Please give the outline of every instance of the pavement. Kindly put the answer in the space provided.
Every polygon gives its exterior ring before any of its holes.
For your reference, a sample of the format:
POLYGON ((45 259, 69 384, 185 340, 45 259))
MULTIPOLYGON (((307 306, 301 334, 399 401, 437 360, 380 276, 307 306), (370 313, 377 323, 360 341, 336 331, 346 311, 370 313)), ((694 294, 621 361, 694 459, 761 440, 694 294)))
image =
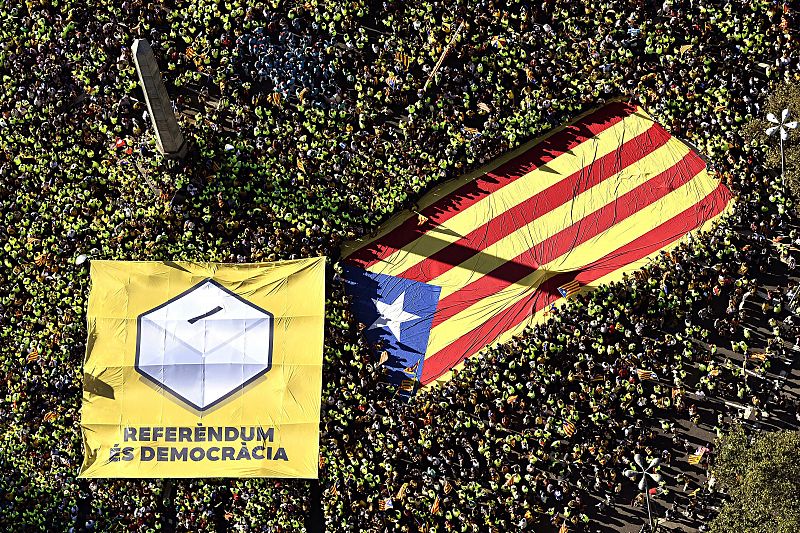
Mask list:
MULTIPOLYGON (((719 492, 714 495, 691 494, 707 482, 706 465, 690 465, 687 460, 687 452, 683 447, 677 448, 659 427, 658 445, 670 450, 672 458, 669 464, 662 464, 661 472, 667 482, 668 494, 651 498, 651 512, 660 532, 697 532, 710 516, 688 516, 683 513, 693 499, 704 498, 710 510, 717 508, 723 501, 719 492), (675 479, 681 471, 689 480, 687 489, 675 479), (673 508, 671 520, 664 519, 668 508, 673 508)), ((764 412, 758 417, 731 392, 699 400, 692 394, 687 394, 687 399, 699 407, 700 425, 693 425, 685 414, 679 418, 669 417, 675 422, 679 434, 686 437, 695 448, 713 443, 716 437, 714 430, 719 412, 724 413, 726 424, 735 418, 742 421, 746 429, 767 431, 800 429, 800 424, 793 413, 772 404, 764 404, 764 412)), ((775 315, 770 311, 765 316, 760 307, 766 296, 764 291, 788 286, 790 281, 800 283, 799 271, 790 272, 785 264, 775 261, 769 272, 760 274, 756 277, 763 290, 747 299, 748 320, 744 325, 754 331, 748 343, 751 348, 764 351, 767 339, 774 337, 766 321, 775 315)), ((770 387, 791 401, 800 400, 800 349, 795 349, 792 342, 784 341, 788 356, 784 358, 770 357, 771 366, 763 376, 750 371, 747 378, 751 386, 770 387)), ((626 482, 626 489, 613 507, 602 513, 595 512, 590 514, 595 520, 591 526, 598 532, 639 533, 649 519, 645 505, 630 505, 638 492, 633 482, 626 482)), ((740 369, 745 356, 724 347, 720 338, 714 360, 721 364, 730 359, 740 369)), ((707 343, 694 339, 699 346, 708 349, 707 343)), ((790 253, 800 261, 800 249, 790 253)), ((590 506, 600 500, 595 499, 590 506)), ((697 380, 686 380, 691 383, 697 380)))

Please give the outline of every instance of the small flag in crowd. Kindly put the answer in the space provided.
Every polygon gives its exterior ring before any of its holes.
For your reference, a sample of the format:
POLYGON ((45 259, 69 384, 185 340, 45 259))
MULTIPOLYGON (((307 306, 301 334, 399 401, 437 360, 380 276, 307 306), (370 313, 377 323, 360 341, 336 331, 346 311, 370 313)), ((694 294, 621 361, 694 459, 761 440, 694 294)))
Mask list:
POLYGON ((439 496, 436 496, 435 500, 430 509, 430 513, 432 514, 436 514, 439 510, 440 506, 440 503, 439 496))
POLYGON ((271 98, 274 105, 280 105, 281 101, 281 94, 276 92, 271 95, 271 98))
POLYGON ((330 488, 329 494, 333 497, 337 495, 338 494, 338 490, 336 485, 334 485, 330 488))
POLYGON ((491 110, 488 104, 487 104, 483 102, 479 102, 477 106, 479 109, 485 113, 489 113, 491 110))
POLYGON ((53 412, 51 411, 44 415, 44 421, 49 422, 51 422, 56 419, 56 414, 53 412))
POLYGON ((389 509, 393 509, 393 502, 391 498, 387 498, 379 501, 379 506, 380 510, 384 511, 389 509))
POLYGON ((404 498, 408 488, 409 483, 404 483, 399 490, 396 496, 396 499, 401 500, 404 498))
POLYGON ((688 460, 689 464, 699 464, 704 456, 704 452, 705 451, 701 450, 697 453, 688 455, 688 460))
POLYGON ((378 361, 378 366, 380 366, 387 362, 389 358, 389 353, 387 350, 383 350, 380 356, 379 363, 378 361))
POLYGON ((557 288, 558 292, 565 298, 568 298, 573 295, 580 291, 580 283, 576 280, 572 280, 571 282, 567 283, 562 286, 557 288))
POLYGON ((411 380, 403 379, 400 385, 400 389, 404 391, 413 392, 414 388, 415 385, 414 380, 411 380))
POLYGON ((561 526, 559 530, 559 533, 569 533, 569 529, 567 524, 565 521, 561 526))
POLYGON ((654 380, 658 379, 658 378, 655 372, 641 369, 636 369, 636 374, 640 380, 654 380))
POLYGON ((410 62, 410 58, 408 55, 401 52, 396 52, 395 57, 398 62, 407 70, 409 66, 410 62))
POLYGON ((564 432, 567 436, 571 437, 575 434, 576 430, 576 425, 571 422, 565 420, 563 424, 563 428, 564 432))
POLYGON ((300 171, 305 172, 305 167, 302 159, 297 158, 297 166, 300 171))
POLYGON ((394 89, 396 86, 398 78, 397 77, 394 73, 395 72, 390 72, 387 76, 386 81, 387 85, 391 88, 394 89))
POLYGON ((415 364, 411 366, 404 369, 404 372, 408 374, 415 375, 416 375, 418 367, 419 367, 419 359, 415 364))
POLYGON ((491 40, 491 43, 493 47, 500 49, 504 47, 508 41, 504 38, 500 36, 493 36, 491 40))
POLYGON ((452 485, 446 478, 445 480, 443 490, 444 493, 447 494, 452 490, 452 485))
POLYGON ((766 353, 764 352, 754 352, 749 355, 749 359, 752 361, 756 361, 763 362, 766 360, 766 353))
POLYGON ((27 356, 27 362, 30 363, 37 361, 39 358, 39 352, 36 350, 31 351, 27 356))

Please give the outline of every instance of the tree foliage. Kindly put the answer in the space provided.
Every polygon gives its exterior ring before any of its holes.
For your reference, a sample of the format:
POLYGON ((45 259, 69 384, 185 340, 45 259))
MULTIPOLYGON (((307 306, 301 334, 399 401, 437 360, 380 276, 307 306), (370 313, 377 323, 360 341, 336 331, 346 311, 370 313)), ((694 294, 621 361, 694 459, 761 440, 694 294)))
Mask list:
POLYGON ((800 529, 800 432, 783 431, 771 433, 761 433, 749 438, 739 426, 719 440, 720 451, 712 471, 720 487, 730 495, 730 500, 725 503, 719 514, 710 525, 710 533, 797 533, 800 529))
MULTIPOLYGON (((783 109, 789 109, 791 114, 790 122, 800 119, 800 82, 785 82, 778 85, 775 90, 769 97, 764 107, 762 116, 755 118, 746 124, 743 129, 744 137, 751 142, 757 144, 767 145, 767 164, 776 169, 780 169, 781 162, 779 133, 775 133, 772 137, 768 137, 765 132, 768 127, 776 125, 766 121, 766 113, 774 113, 779 119, 783 109)), ((789 130, 789 138, 784 142, 785 164, 785 172, 787 183, 795 199, 800 199, 800 129, 789 130)))

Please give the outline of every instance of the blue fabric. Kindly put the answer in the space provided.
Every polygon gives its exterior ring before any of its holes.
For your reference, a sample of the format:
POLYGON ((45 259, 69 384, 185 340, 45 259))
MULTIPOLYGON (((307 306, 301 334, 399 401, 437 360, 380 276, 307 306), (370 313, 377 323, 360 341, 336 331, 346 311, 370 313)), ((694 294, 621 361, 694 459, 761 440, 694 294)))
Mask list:
POLYGON ((373 345, 381 342, 383 347, 377 351, 378 358, 383 349, 388 352, 389 358, 385 365, 388 381, 399 384, 403 379, 420 379, 434 314, 438 304, 441 287, 393 276, 369 272, 357 267, 345 266, 344 271, 347 292, 353 299, 352 308, 357 320, 368 328, 364 330, 365 337, 373 345), (404 293, 403 311, 421 317, 403 322, 400 326, 400 337, 399 341, 387 326, 381 326, 369 329, 381 316, 374 300, 392 305, 404 293), (406 373, 404 369, 412 367, 418 363, 415 374, 406 373))

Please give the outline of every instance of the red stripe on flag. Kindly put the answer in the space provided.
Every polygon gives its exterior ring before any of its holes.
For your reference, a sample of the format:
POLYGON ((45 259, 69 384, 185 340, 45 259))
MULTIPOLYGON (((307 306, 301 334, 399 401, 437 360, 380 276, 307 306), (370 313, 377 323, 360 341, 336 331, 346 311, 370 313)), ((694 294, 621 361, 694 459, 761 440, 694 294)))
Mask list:
POLYGON ((459 290, 440 300, 433 322, 433 328, 482 299, 501 290, 535 271, 540 265, 551 261, 577 246, 598 235, 647 206, 659 200, 689 181, 706 166, 696 152, 688 152, 685 157, 671 167, 573 224, 565 228, 459 290))
POLYGON ((411 216, 389 233, 357 250, 346 259, 347 262, 365 269, 379 262, 418 238, 432 228, 443 223, 461 211, 474 204, 480 200, 580 144, 610 128, 635 112, 637 107, 621 102, 614 102, 585 117, 576 123, 568 126, 537 144, 530 149, 495 169, 465 184, 421 211, 422 215, 428 219, 424 224, 419 224, 418 216, 411 216))
POLYGON ((530 197, 521 203, 491 219, 485 224, 470 233, 408 269, 398 276, 422 282, 428 282, 458 265, 518 229, 534 221, 578 195, 601 183, 666 144, 671 137, 660 125, 654 123, 648 130, 629 140, 615 150, 601 157, 544 190, 530 197))
POLYGON ((731 192, 721 183, 716 189, 696 204, 633 241, 583 268, 576 276, 574 272, 566 272, 555 275, 543 283, 533 293, 502 312, 494 316, 425 360, 420 381, 423 385, 429 383, 484 347, 506 331, 518 325, 560 298, 557 287, 573 278, 586 285, 630 263, 641 259, 673 242, 723 211, 731 198, 731 192))

